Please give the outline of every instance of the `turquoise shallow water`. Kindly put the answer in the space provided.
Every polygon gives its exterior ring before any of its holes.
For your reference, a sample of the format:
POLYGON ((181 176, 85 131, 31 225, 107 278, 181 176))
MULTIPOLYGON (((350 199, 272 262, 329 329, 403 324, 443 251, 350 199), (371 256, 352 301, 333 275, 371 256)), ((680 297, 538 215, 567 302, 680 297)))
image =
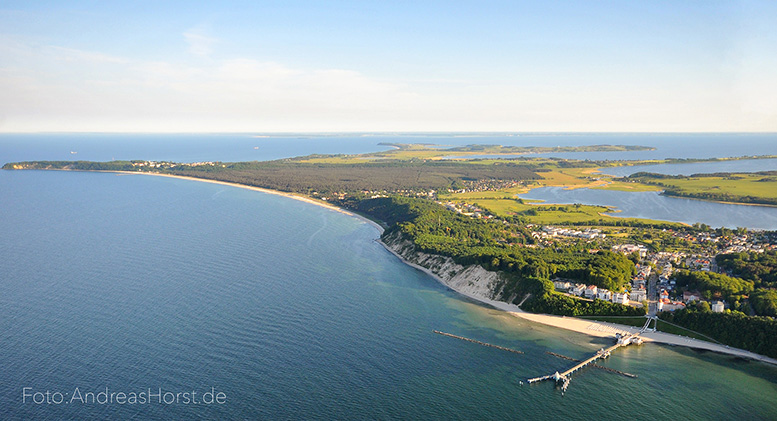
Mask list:
POLYGON ((0 255, 2 259, 0 306, 0 356, 0 419, 204 418, 217 419, 622 419, 627 416, 639 419, 777 419, 777 368, 687 349, 648 345, 620 350, 605 364, 640 376, 634 380, 588 368, 575 375, 565 396, 550 383, 521 387, 518 381, 566 367, 567 363, 545 353, 552 351, 578 358, 593 352, 608 342, 529 323, 469 301, 446 289, 428 276, 405 265, 376 243, 377 229, 347 215, 286 198, 219 185, 156 177, 85 173, 0 171, 0 255), (67 402, 76 390, 95 393, 108 392, 197 392, 199 397, 212 388, 226 397, 224 404, 160 403, 88 403, 36 404, 23 393, 59 392, 67 402), (525 351, 518 355, 432 334, 435 329, 525 351))

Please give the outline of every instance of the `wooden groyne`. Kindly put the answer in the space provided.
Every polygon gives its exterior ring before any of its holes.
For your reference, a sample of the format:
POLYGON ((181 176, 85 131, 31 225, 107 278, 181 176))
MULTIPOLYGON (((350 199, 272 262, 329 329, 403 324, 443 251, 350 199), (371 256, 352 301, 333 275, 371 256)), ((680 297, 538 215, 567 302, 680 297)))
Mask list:
MULTIPOLYGON (((628 377, 633 378, 637 378, 638 376, 634 374, 629 373, 620 371, 615 369, 599 365, 595 363, 591 365, 596 368, 604 370, 615 374, 619 374, 628 377)), ((575 362, 580 362, 581 360, 576 359, 549 351, 546 351, 547 354, 564 359, 575 362)))
POLYGON ((478 344, 483 346, 490 347, 514 353, 520 354, 524 354, 524 352, 517 350, 500 346, 460 336, 436 330, 432 331, 437 334, 469 342, 478 344))

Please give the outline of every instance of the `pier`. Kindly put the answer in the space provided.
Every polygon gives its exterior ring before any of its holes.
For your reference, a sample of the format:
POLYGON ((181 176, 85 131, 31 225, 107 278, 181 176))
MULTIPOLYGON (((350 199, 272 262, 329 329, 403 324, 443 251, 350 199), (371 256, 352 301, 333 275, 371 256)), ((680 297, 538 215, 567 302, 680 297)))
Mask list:
MULTIPOLYGON (((637 375, 625 372, 593 363, 591 367, 607 371, 616 374, 622 375, 626 377, 633 378, 637 378, 637 375)), ((546 351, 547 354, 552 355, 557 357, 575 362, 580 362, 581 360, 576 359, 549 351, 546 351)))
POLYGON ((562 392, 565 392, 569 385, 571 374, 601 358, 603 359, 609 357, 611 352, 622 346, 626 346, 633 343, 642 344, 642 339, 638 337, 648 329, 649 325, 653 319, 649 317, 645 324, 639 332, 625 335, 616 334, 617 343, 609 347, 601 349, 592 356, 584 360, 579 361, 579 363, 563 372, 556 371, 552 374, 528 379, 529 384, 535 383, 547 380, 554 380, 558 383, 561 382, 562 392))

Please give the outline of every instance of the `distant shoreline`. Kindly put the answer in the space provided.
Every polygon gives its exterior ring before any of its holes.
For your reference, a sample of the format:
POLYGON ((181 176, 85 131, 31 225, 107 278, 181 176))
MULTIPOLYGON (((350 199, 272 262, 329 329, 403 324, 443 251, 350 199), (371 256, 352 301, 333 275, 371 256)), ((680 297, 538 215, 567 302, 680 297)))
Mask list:
POLYGON ((666 194, 663 190, 660 194, 666 197, 670 197, 675 198, 692 200, 724 204, 734 205, 749 206, 768 207, 773 208, 777 207, 777 205, 773 204, 753 203, 736 202, 705 199, 687 196, 679 195, 666 194))

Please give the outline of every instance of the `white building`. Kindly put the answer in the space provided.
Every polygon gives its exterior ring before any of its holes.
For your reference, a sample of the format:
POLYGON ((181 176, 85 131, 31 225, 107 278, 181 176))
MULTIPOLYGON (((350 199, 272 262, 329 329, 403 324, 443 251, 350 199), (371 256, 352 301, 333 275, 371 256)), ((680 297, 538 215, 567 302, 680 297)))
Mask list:
POLYGON ((627 293, 614 293, 612 297, 612 302, 617 304, 621 304, 628 305, 629 303, 629 294, 627 293))
POLYGON ((683 301, 684 303, 688 303, 692 301, 699 301, 701 297, 700 293, 696 291, 687 291, 683 292, 683 301))
POLYGON ((598 288, 594 285, 589 285, 591 286, 587 286, 584 292, 585 297, 588 298, 592 299, 596 297, 598 288))
POLYGON ((718 301, 711 306, 713 312, 719 313, 724 311, 725 307, 724 303, 722 301, 718 301))
POLYGON ((641 265, 637 264, 635 266, 638 273, 641 277, 646 278, 651 274, 652 267, 649 265, 641 265))
POLYGON ((640 302, 647 299, 647 294, 645 289, 644 288, 641 288, 637 289, 633 289, 631 293, 630 294, 630 300, 636 301, 640 301, 640 302))
POLYGON ((612 250, 618 252, 625 254, 629 254, 635 252, 639 253, 640 257, 643 258, 647 255, 647 248, 642 245, 626 244, 621 245, 616 245, 612 247, 612 250))
POLYGON ((582 296, 586 288, 586 284, 575 284, 569 292, 574 295, 578 296, 582 296))
POLYGON ((599 288, 597 292, 597 298, 603 300, 607 301, 611 301, 612 299, 612 292, 606 289, 602 288, 599 288))

